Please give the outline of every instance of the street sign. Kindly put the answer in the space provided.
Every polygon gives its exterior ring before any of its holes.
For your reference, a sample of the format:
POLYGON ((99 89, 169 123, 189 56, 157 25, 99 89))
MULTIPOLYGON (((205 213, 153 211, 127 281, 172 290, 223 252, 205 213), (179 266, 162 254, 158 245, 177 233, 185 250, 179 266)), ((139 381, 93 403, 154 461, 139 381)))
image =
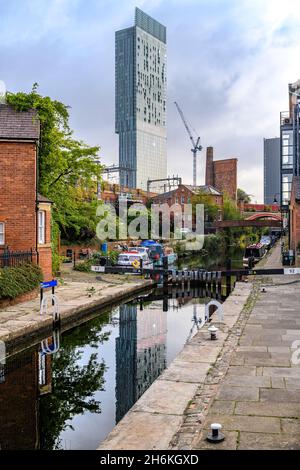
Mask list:
POLYGON ((40 283, 40 287, 44 289, 46 288, 55 287, 57 286, 57 280, 53 280, 46 282, 42 282, 40 283))
POLYGON ((91 266, 91 270, 95 272, 105 272, 105 266, 100 266, 96 265, 98 266, 91 266))
POLYGON ((284 273, 285 275, 289 275, 300 274, 300 268, 284 268, 284 273))

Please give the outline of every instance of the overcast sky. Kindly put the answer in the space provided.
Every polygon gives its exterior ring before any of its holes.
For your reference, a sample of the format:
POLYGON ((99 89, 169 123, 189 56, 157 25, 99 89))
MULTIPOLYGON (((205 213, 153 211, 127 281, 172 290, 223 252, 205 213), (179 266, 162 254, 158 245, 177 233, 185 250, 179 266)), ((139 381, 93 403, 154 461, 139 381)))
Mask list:
MULTIPOLYGON (((51 96, 71 106, 71 125, 77 137, 92 145, 101 145, 100 157, 105 164, 118 163, 118 137, 114 132, 114 31, 134 24, 134 6, 139 7, 162 23, 167 26, 168 62, 168 174, 181 174, 187 184, 192 182, 192 158, 188 137, 173 102, 178 100, 191 126, 200 134, 203 147, 214 146, 216 158, 238 157, 238 184, 260 202, 263 196, 263 137, 279 136, 279 112, 288 108, 287 84, 300 78, 300 11, 299 0, 112 0, 0 0, 0 77, 10 91, 30 91, 33 83, 38 81, 41 94, 51 96)), ((204 182, 204 169, 205 151, 199 157, 201 165, 198 169, 198 182, 204 182)))

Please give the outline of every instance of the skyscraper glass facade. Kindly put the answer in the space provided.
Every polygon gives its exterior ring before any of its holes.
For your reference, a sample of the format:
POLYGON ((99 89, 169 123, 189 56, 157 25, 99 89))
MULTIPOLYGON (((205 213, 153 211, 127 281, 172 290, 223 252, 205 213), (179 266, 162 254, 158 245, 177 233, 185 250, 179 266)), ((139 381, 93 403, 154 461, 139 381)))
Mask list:
POLYGON ((158 22, 140 10, 136 7, 135 18, 135 26, 116 32, 115 52, 116 56, 115 67, 116 86, 115 117, 116 131, 119 135, 119 151, 120 181, 121 185, 136 188, 147 189, 147 179, 165 178, 167 174, 166 123, 166 28, 158 22))
POLYGON ((269 205, 274 203, 274 197, 280 204, 280 138, 278 137, 274 137, 276 138, 264 139, 264 204, 269 205))

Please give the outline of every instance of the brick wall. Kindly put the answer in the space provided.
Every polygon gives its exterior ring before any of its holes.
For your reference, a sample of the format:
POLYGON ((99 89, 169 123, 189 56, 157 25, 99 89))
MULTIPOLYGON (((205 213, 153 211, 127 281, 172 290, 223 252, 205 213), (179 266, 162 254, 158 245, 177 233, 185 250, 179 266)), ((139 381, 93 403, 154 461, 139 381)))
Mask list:
MULTIPOLYGON (((0 222, 4 222, 5 226, 5 236, 4 245, 0 246, 0 253, 7 245, 11 251, 19 251, 36 250, 36 216, 36 145, 32 142, 0 142, 0 222)), ((43 271, 45 280, 52 279, 51 227, 51 203, 41 203, 38 208, 45 211, 45 222, 46 226, 45 245, 38 246, 39 256, 39 263, 43 271)))
POLYGON ((214 168, 214 187, 224 194, 227 193, 228 196, 235 201, 237 196, 237 158, 229 159, 215 161, 213 166, 214 168))
POLYGON ((36 248, 36 219, 35 206, 36 194, 35 190, 36 186, 36 149, 34 143, 0 142, 0 222, 5 222, 5 243, 11 250, 27 250, 36 248))
POLYGON ((296 250, 299 242, 300 242, 300 201, 295 198, 295 192, 294 183, 292 187, 291 199, 290 208, 291 206, 290 217, 290 237, 291 249, 296 250))
MULTIPOLYGON (((153 202, 157 204, 161 204, 166 203, 170 206, 177 203, 181 205, 183 211, 184 205, 192 202, 192 198, 196 195, 190 189, 183 185, 179 185, 178 188, 170 193, 161 194, 153 198, 153 202)), ((223 206, 223 199, 222 195, 209 195, 209 196, 213 203, 218 204, 216 205, 223 206)))
POLYGON ((237 158, 213 161, 213 147, 207 147, 206 160, 206 175, 205 184, 215 187, 216 189, 225 194, 226 193, 232 199, 236 202, 237 196, 237 158))
POLYGON ((205 184, 207 185, 214 186, 214 174, 213 155, 213 147, 207 147, 206 156, 206 173, 205 184))

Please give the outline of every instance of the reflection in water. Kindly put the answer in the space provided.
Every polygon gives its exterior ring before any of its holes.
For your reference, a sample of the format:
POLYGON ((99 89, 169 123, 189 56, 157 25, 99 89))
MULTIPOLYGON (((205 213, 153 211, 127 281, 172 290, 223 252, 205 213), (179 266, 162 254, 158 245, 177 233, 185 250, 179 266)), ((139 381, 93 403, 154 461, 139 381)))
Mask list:
POLYGON ((61 448, 84 449, 95 449, 123 416, 181 350, 186 341, 190 339, 204 323, 205 305, 208 299, 199 299, 199 294, 204 295, 208 292, 175 290, 168 292, 154 291, 149 295, 141 296, 134 301, 123 305, 109 313, 104 313, 90 321, 62 334, 59 347, 59 336, 54 335, 46 340, 18 354, 8 357, 5 363, 0 370, 0 449, 57 449, 61 448))
POLYGON ((44 361, 40 362, 40 356, 37 348, 31 348, 21 354, 6 359, 6 363, 2 367, 2 379, 0 385, 0 445, 2 450, 9 449, 37 449, 39 444, 38 419, 39 421, 38 398, 43 393, 51 392, 52 372, 52 356, 44 356, 44 361), (43 373, 39 374, 42 368, 43 373))
POLYGON ((96 349, 101 344, 109 338, 109 333, 102 333, 103 318, 97 320, 80 326, 65 335, 63 343, 60 349, 54 357, 52 366, 53 388, 51 395, 40 398, 40 425, 42 430, 40 444, 40 449, 58 449, 62 447, 62 442, 59 435, 69 427, 72 429, 72 425, 69 421, 76 415, 80 415, 86 412, 97 413, 101 413, 101 402, 95 399, 93 395, 96 391, 103 390, 105 381, 104 377, 105 367, 105 362, 99 358, 97 352, 91 353, 86 363, 82 364, 84 351, 84 347, 87 343, 96 349))
POLYGON ((120 320, 119 336, 116 340, 116 422, 118 422, 151 384, 162 372, 166 366, 166 346, 167 324, 167 317, 158 304, 153 303, 151 308, 150 306, 137 312, 137 305, 133 305, 127 304, 120 306, 119 316, 120 320))

